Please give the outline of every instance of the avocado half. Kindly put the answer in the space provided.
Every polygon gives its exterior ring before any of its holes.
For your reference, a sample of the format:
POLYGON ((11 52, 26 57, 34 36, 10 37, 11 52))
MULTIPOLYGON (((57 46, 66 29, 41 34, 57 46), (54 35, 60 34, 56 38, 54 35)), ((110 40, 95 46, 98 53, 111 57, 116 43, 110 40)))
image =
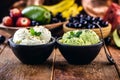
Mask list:
POLYGON ((117 32, 117 29, 115 29, 113 33, 113 39, 115 44, 119 49, 120 47, 120 38, 117 32))

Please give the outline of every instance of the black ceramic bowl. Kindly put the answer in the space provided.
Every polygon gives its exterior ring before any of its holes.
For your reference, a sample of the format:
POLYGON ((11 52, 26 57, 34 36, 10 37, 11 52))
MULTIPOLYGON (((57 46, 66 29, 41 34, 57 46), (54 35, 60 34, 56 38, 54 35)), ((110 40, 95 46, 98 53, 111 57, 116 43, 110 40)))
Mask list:
POLYGON ((27 64, 40 64, 45 62, 50 55, 54 48, 55 43, 55 39, 53 38, 52 37, 50 42, 46 44, 36 45, 19 45, 14 43, 11 37, 8 41, 9 41, 9 44, 12 49, 12 50, 15 55, 22 63, 27 64))
POLYGON ((67 63, 74 64, 78 64, 76 65, 81 64, 81 65, 84 64, 88 64, 92 62, 98 54, 103 44, 102 40, 98 43, 93 45, 81 46, 69 45, 61 43, 58 41, 62 38, 58 38, 56 42, 57 42, 57 46, 59 49, 64 58, 69 62, 67 63))

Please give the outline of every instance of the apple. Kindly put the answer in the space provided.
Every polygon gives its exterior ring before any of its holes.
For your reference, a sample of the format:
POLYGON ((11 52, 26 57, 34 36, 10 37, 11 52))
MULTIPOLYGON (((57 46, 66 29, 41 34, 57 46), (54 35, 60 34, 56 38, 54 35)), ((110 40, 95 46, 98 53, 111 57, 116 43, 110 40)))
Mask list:
POLYGON ((21 18, 22 13, 20 12, 22 11, 17 8, 12 8, 14 9, 10 9, 10 17, 11 17, 15 19, 19 18, 20 16, 21 18))
POLYGON ((30 26, 31 22, 29 18, 23 17, 19 17, 17 21, 16 22, 16 26, 21 27, 25 27, 30 26))
POLYGON ((13 25, 13 21, 11 17, 9 16, 5 16, 4 18, 3 16, 2 23, 6 26, 12 26, 13 25))

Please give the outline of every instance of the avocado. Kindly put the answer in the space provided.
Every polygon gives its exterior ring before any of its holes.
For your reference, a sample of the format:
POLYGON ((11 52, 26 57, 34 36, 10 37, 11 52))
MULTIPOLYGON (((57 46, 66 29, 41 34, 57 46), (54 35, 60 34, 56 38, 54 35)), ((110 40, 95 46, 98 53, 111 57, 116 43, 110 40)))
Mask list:
POLYGON ((113 36, 113 40, 115 44, 119 49, 120 47, 120 38, 117 32, 117 29, 115 29, 112 36, 113 36))
POLYGON ((23 9, 22 11, 22 15, 30 19, 41 23, 42 24, 49 24, 51 19, 51 15, 50 11, 49 11, 45 8, 41 6, 37 6, 34 5, 30 6, 29 6, 23 9))
POLYGON ((120 38, 120 24, 117 28, 117 33, 120 38))

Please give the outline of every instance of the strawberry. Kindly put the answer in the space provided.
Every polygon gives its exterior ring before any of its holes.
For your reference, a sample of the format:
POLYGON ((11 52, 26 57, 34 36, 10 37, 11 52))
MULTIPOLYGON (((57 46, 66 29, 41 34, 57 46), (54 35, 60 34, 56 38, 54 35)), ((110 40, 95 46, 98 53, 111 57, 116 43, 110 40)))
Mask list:
POLYGON ((25 17, 19 17, 16 23, 16 26, 21 27, 25 27, 30 26, 31 22, 30 19, 29 19, 25 17))
POLYGON ((21 10, 20 10, 17 8, 12 8, 14 9, 10 9, 10 16, 15 19, 19 18, 20 16, 21 18, 22 13, 21 15, 21 10))
POLYGON ((4 18, 3 16, 2 23, 6 26, 12 26, 13 25, 13 21, 11 17, 9 16, 5 16, 4 18))

